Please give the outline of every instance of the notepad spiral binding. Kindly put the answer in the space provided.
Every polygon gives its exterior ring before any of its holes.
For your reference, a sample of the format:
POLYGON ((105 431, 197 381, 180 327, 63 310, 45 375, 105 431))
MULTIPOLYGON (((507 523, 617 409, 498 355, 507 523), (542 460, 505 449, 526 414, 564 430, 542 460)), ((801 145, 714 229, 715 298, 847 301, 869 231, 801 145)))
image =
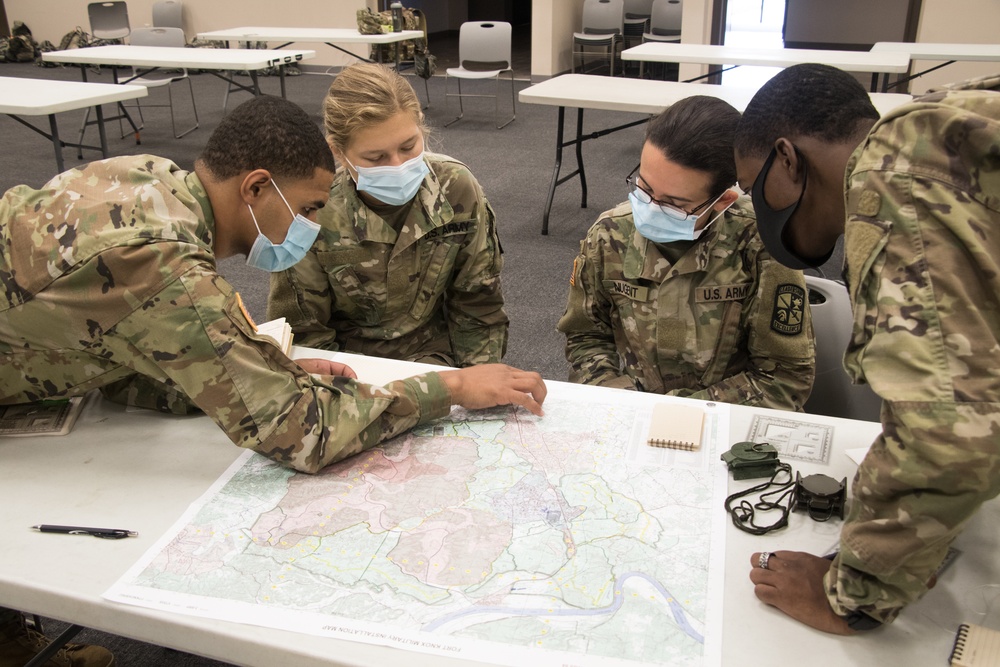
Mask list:
POLYGON ((962 664, 970 627, 969 625, 963 623, 958 626, 952 651, 949 660, 949 665, 958 665, 962 664))
POLYGON ((647 443, 651 446, 665 448, 669 448, 687 451, 694 451, 699 445, 693 442, 672 440, 655 438, 650 438, 647 443))

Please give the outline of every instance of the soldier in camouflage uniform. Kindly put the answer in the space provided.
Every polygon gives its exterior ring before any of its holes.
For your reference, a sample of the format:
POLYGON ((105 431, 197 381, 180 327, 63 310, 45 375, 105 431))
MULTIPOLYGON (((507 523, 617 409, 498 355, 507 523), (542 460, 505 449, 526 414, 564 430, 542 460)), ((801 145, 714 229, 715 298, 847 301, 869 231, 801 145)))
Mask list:
POLYGON ((331 375, 332 365, 321 360, 292 361, 256 331, 235 290, 216 272, 215 259, 246 252, 254 266, 262 239, 280 257, 306 253, 309 244, 288 249, 284 240, 296 230, 326 204, 335 164, 322 135, 302 109, 281 99, 264 97, 249 101, 223 119, 191 173, 153 156, 130 156, 101 161, 61 174, 37 191, 22 185, 9 191, 0 202, 0 405, 82 394, 102 386, 138 405, 184 411, 191 403, 210 416, 236 445, 253 449, 295 469, 312 472, 428 420, 447 414, 454 402, 473 408, 512 402, 540 410, 529 394, 544 395, 539 376, 498 365, 424 375, 378 387, 331 375), (499 395, 483 396, 486 385, 496 382, 499 395))
POLYGON ((777 259, 799 268, 823 261, 840 235, 845 234, 846 278, 856 321, 844 364, 855 382, 867 381, 882 398, 882 431, 858 470, 837 556, 831 561, 805 553, 780 551, 768 558, 753 554, 751 576, 758 597, 804 623, 826 631, 847 634, 887 623, 928 590, 948 547, 980 505, 1000 492, 1000 394, 995 373, 1000 364, 1000 206, 1000 93, 976 91, 940 92, 916 99, 879 120, 866 92, 850 75, 822 65, 803 65, 783 70, 759 91, 744 114, 735 145, 740 184, 751 187, 761 235, 777 259))
POLYGON ((332 83, 323 106, 329 145, 341 165, 326 205, 317 218, 323 230, 306 258, 287 271, 272 275, 268 317, 287 317, 300 345, 451 366, 465 366, 500 361, 506 349, 508 319, 503 308, 500 275, 503 262, 493 211, 476 179, 465 165, 449 157, 424 152, 424 125, 420 104, 408 82, 392 70, 372 63, 347 67, 332 83))
POLYGON ((684 99, 650 121, 637 174, 629 178, 630 200, 605 213, 590 230, 574 263, 567 309, 557 328, 567 336, 566 353, 571 366, 570 381, 772 408, 801 410, 813 384, 815 359, 813 334, 802 273, 777 264, 761 245, 751 211, 738 204, 731 141, 740 113, 719 99, 701 96, 684 99), (642 228, 643 211, 651 209, 656 216, 672 210, 691 225, 686 234, 659 236, 642 228), (638 206, 640 222, 637 229, 635 210, 638 206))

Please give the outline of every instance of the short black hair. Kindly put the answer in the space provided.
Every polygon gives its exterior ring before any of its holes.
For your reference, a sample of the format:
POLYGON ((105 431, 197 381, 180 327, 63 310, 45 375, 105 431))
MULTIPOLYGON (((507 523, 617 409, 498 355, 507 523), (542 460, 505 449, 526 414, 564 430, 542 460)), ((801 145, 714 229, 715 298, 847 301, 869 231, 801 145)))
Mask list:
POLYGON ((866 90, 853 76, 837 68, 820 64, 800 64, 782 70, 760 88, 746 108, 737 129, 734 145, 736 154, 750 158, 766 158, 778 137, 810 136, 831 143, 855 142, 879 116, 866 90))
POLYGON ((223 180, 257 169, 266 169, 279 178, 299 179, 312 177, 317 167, 333 173, 336 169, 332 153, 317 123, 299 106, 282 98, 273 96, 257 96, 239 105, 224 117, 212 134, 198 159, 216 178, 223 180))
POLYGON ((664 153, 669 160, 687 168, 708 173, 712 178, 712 194, 720 194, 735 183, 737 179, 733 150, 733 141, 740 114, 734 107, 719 98, 699 95, 685 98, 675 103, 653 118, 648 124, 645 140, 664 153))

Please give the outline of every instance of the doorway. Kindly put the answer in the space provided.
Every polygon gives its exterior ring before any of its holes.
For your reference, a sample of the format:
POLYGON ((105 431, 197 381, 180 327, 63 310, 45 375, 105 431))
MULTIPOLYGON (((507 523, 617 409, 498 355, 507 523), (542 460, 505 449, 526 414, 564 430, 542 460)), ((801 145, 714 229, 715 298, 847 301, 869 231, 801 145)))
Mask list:
MULTIPOLYGON (((726 14, 724 38, 722 43, 728 46, 755 48, 784 48, 783 31, 786 0, 728 0, 726 14)), ((742 66, 722 73, 722 84, 758 88, 778 72, 780 68, 742 66)))

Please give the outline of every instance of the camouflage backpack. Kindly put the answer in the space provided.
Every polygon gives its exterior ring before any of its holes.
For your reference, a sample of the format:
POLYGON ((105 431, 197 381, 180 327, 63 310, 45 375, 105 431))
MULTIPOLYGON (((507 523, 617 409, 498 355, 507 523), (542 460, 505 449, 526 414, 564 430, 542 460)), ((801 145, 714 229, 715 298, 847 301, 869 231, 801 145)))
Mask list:
MULTIPOLYGON (((363 34, 379 34, 392 32, 392 12, 389 10, 377 13, 366 8, 357 10, 357 22, 359 32, 363 34)), ((396 61, 396 48, 400 49, 400 60, 414 60, 414 54, 417 48, 414 40, 408 40, 391 44, 371 45, 371 58, 385 63, 396 61)), ((412 9, 403 7, 403 30, 420 30, 420 24, 412 9)))
POLYGON ((2 53, 3 60, 10 62, 30 62, 36 59, 37 53, 37 43, 33 38, 30 30, 22 21, 14 21, 11 37, 8 38, 2 53))
POLYGON ((83 48, 89 46, 91 42, 91 38, 89 34, 84 31, 79 25, 76 28, 62 37, 58 47, 59 50, 64 50, 76 48, 83 48))

